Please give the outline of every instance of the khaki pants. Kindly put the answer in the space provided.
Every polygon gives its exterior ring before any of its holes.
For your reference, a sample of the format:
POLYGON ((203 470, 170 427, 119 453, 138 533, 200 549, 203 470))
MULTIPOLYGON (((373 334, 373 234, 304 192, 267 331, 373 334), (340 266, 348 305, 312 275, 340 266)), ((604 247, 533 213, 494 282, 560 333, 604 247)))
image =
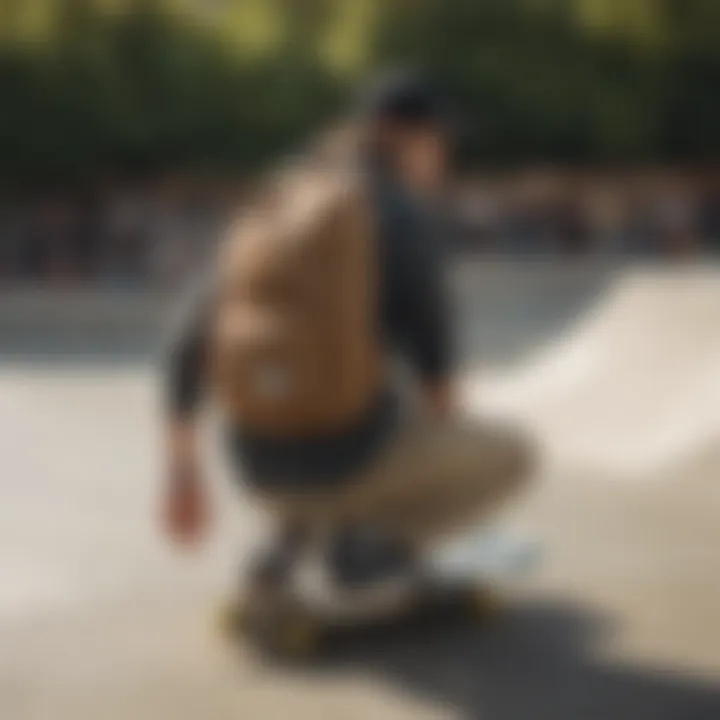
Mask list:
POLYGON ((366 523, 390 529, 393 533, 414 543, 433 540, 486 517, 519 492, 528 481, 535 462, 533 447, 518 431, 505 426, 469 419, 439 421, 430 419, 416 410, 406 414, 395 436, 378 458, 359 475, 337 489, 330 491, 274 494, 262 497, 272 513, 286 522, 312 529, 321 530, 357 523, 366 523))

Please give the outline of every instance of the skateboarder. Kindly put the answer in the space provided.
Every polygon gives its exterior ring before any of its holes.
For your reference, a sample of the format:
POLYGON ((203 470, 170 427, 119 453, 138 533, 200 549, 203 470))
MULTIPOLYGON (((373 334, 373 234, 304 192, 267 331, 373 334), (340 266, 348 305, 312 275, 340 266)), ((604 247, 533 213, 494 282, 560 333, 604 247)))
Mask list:
POLYGON ((367 585, 408 570, 422 544, 484 516, 510 499, 527 481, 534 458, 526 438, 510 428, 490 426, 460 416, 454 385, 449 309, 444 287, 442 238, 436 235, 433 205, 445 172, 451 136, 444 106, 429 85, 413 75, 386 76, 363 94, 344 147, 367 192, 366 218, 345 206, 344 221, 311 229, 295 217, 283 226, 282 213, 292 216, 289 201, 267 214, 273 219, 246 222, 242 243, 237 242, 200 289, 174 337, 167 370, 167 480, 163 501, 167 531, 178 542, 199 540, 208 525, 206 490, 199 458, 196 417, 213 375, 225 403, 228 453, 245 484, 269 511, 279 528, 275 543, 257 560, 256 582, 278 582, 287 572, 307 536, 315 530, 327 531, 327 562, 335 580, 350 587, 367 585), (283 246, 301 248, 292 276, 274 275, 274 268, 290 264, 273 256, 277 234, 293 237, 283 246), (391 359, 399 356, 410 366, 418 389, 410 397, 389 367, 391 359))

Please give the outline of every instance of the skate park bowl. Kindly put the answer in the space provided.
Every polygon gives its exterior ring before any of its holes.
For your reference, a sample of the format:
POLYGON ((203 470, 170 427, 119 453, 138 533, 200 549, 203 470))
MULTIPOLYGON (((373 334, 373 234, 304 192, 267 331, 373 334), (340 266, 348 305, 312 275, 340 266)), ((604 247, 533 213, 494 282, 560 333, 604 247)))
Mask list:
POLYGON ((176 298, 158 293, 4 292, 0 298, 0 659, 0 718, 31 720, 149 720, 214 718, 456 718, 592 720, 624 719, 711 720, 720 716, 720 268, 710 263, 672 265, 605 260, 525 261, 464 259, 451 274, 464 402, 468 411, 508 418, 527 426, 545 452, 542 470, 512 516, 542 542, 544 562, 492 626, 410 627, 376 637, 358 636, 327 660, 302 670, 260 665, 247 647, 230 648, 211 631, 214 608, 237 581, 238 569, 267 532, 266 521, 230 478, 212 428, 208 428, 207 473, 212 485, 215 532, 194 554, 169 548, 159 531, 156 508, 162 482, 159 359, 176 298))

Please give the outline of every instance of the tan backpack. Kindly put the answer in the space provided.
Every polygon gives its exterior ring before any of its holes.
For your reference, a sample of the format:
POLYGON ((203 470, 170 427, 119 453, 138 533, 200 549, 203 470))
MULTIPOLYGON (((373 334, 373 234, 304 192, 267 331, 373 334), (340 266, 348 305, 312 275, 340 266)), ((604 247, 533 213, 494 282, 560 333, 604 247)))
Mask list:
POLYGON ((285 174, 257 206, 232 228, 220 253, 220 294, 212 335, 212 369, 219 400, 229 416, 247 430, 274 436, 301 437, 336 433, 358 421, 376 398, 382 384, 382 364, 377 324, 377 262, 371 216, 362 179, 349 170, 307 166, 285 174))

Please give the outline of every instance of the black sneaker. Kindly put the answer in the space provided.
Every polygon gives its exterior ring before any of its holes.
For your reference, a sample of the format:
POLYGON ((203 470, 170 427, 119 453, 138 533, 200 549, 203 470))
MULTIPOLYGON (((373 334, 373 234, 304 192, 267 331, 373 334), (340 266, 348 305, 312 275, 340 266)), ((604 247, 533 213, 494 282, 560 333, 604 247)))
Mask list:
POLYGON ((374 528, 354 528, 345 530, 336 535, 327 550, 326 561, 331 579, 339 589, 359 589, 409 577, 417 571, 417 556, 411 547, 374 528))
POLYGON ((304 534, 296 529, 284 529, 269 547, 260 551, 252 563, 249 576, 251 584, 256 587, 277 588, 283 585, 288 580, 297 560, 301 553, 304 546, 304 534))

